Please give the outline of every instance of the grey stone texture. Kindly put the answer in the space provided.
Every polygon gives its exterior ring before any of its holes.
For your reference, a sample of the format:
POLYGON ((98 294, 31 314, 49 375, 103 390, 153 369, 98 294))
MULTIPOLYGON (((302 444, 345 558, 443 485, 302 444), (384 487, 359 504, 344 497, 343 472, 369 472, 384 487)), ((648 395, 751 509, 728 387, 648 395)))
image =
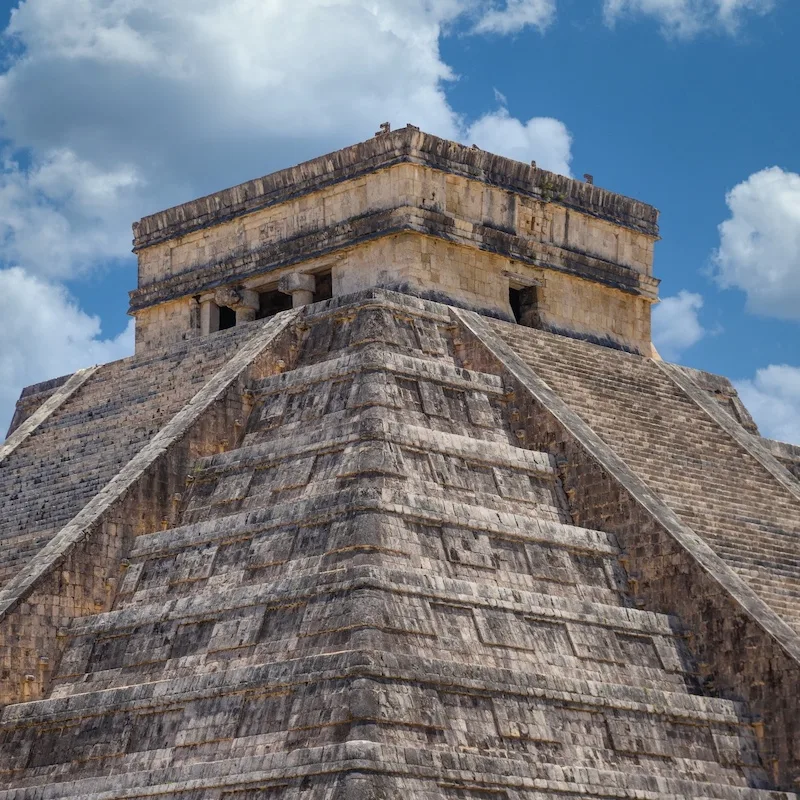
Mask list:
MULTIPOLYGON (((44 546, 189 400, 233 351, 238 341, 253 333, 247 329, 234 329, 217 337, 199 342, 185 342, 157 356, 134 357, 99 367, 55 412, 46 417, 26 438, 24 443, 0 461, 0 493, 3 498, 3 513, 0 519, 0 586, 16 574, 40 548, 44 546)), ((17 429, 10 439, 18 435, 22 429, 17 429)))
POLYGON ((796 477, 800 479, 800 446, 764 438, 760 438, 760 444, 765 448, 796 477))
MULTIPOLYGON (((798 767, 795 567, 798 500, 751 453, 652 361, 382 290, 367 290, 188 343, 183 358, 203 352, 186 370, 166 353, 139 367, 154 382, 193 378, 140 442, 101 463, 110 495, 78 526, 67 559, 107 587, 103 602, 48 611, 36 592, 56 574, 64 591, 64 561, 43 549, 33 557, 40 571, 24 612, 57 638, 37 690, 5 707, 0 722, 0 800, 155 798, 163 800, 389 800, 539 800, 563 798, 770 800, 792 797, 798 767)), ((98 376, 131 367, 130 361, 102 368, 8 457, 29 460, 28 476, 60 439, 35 440, 75 419, 71 406, 98 376)), ((12 636, 8 611, 0 630, 12 636)), ((96 408, 86 394, 84 416, 96 408)))

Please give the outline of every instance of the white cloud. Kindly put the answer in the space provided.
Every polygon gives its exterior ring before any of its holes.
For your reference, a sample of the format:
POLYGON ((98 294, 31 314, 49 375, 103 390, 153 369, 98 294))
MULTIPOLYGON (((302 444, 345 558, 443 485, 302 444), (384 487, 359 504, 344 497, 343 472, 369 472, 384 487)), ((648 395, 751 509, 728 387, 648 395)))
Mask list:
POLYGON ((555 0, 505 0, 505 4, 501 7, 493 7, 487 10, 479 20, 475 27, 476 32, 483 33, 487 32, 504 34, 515 33, 528 26, 535 27, 542 31, 546 29, 555 18, 556 8, 555 0))
POLYGON ((129 227, 141 183, 133 167, 122 165, 105 172, 90 162, 80 161, 72 151, 61 149, 46 153, 26 169, 8 158, 0 175, 0 245, 5 262, 30 265, 38 273, 52 278, 73 275, 98 258, 114 258, 126 255, 130 247, 129 227))
POLYGON ((84 315, 53 281, 86 273, 93 265, 130 257, 131 222, 143 215, 369 137, 386 118, 398 126, 410 122, 438 135, 481 145, 558 170, 569 168, 569 135, 562 124, 552 120, 517 122, 519 141, 500 139, 500 128, 510 133, 515 122, 499 111, 471 126, 449 106, 444 89, 455 76, 440 54, 440 38, 457 22, 494 31, 530 25, 544 27, 549 0, 511 0, 501 8, 490 0, 227 0, 23 0, 13 13, 5 37, 10 46, 0 79, 0 128, 3 137, 0 168, 0 267, 22 267, 2 274, 17 287, 40 278, 60 320, 32 312, 24 326, 28 335, 3 342, 4 403, 23 385, 98 359, 96 350, 118 346, 101 339, 96 319, 84 315), (76 331, 69 344, 54 343, 62 328, 76 331))
POLYGON ((715 255, 716 276, 721 286, 738 288, 746 292, 748 309, 757 313, 779 318, 800 320, 800 175, 773 167, 754 174, 734 188, 725 198, 732 216, 719 226, 720 246, 715 255))
POLYGON ((19 267, 0 270, 0 316, 3 320, 3 336, 0 351, 0 438, 2 438, 13 413, 15 402, 22 386, 73 372, 78 368, 121 358, 133 354, 133 320, 118 337, 102 339, 99 319, 86 314, 79 309, 63 287, 28 274, 19 267))
POLYGON ((499 123, 511 134, 513 119, 495 114, 471 127, 449 106, 443 88, 454 76, 438 50, 443 32, 460 18, 497 31, 503 18, 514 28, 524 24, 543 25, 552 0, 512 0, 502 8, 487 0, 273 0, 108 0, 25 0, 13 14, 6 34, 15 40, 19 54, 0 78, 0 104, 4 137, 34 159, 31 169, 7 163, 0 190, 0 259, 43 275, 66 275, 96 261, 129 254, 130 222, 141 215, 368 137, 384 119, 399 125, 411 122, 433 133, 464 141, 484 132, 490 146, 557 170, 568 163, 569 138, 564 125, 548 119, 517 123, 516 142, 506 146, 497 133, 499 123))
POLYGON ((795 444, 800 444, 800 368, 784 364, 770 366, 757 370, 754 379, 738 381, 734 384, 743 402, 757 423, 762 434, 767 437, 795 444))
POLYGON ((703 306, 703 298, 698 294, 682 290, 675 296, 663 298, 653 310, 652 319, 652 339, 659 353, 666 361, 677 361, 684 351, 700 341, 708 333, 700 322, 698 314, 703 306))
POLYGON ((603 8, 606 21, 610 26, 623 16, 632 15, 641 15, 653 17, 660 23, 666 35, 687 38, 706 30, 720 30, 732 34, 738 30, 741 24, 743 14, 747 12, 763 16, 774 8, 774 0, 604 0, 603 8))
POLYGON ((507 110, 503 109, 484 115, 469 127, 467 139, 483 149, 524 162, 536 160, 539 167, 570 176, 571 146, 571 136, 564 123, 552 118, 533 118, 524 123, 508 114, 507 110))

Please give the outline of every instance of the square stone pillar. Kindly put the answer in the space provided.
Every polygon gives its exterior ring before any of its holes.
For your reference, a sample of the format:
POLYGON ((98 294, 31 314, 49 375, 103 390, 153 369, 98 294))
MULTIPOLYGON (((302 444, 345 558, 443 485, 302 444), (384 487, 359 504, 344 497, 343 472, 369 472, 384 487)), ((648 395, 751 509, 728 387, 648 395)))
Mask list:
POLYGON ((200 327, 202 335, 207 335, 219 330, 219 306, 212 300, 206 300, 200 304, 200 327))
POLYGON ((312 303, 316 285, 316 281, 314 276, 310 274, 300 273, 290 273, 280 277, 278 287, 279 291, 285 294, 290 294, 292 298, 293 309, 312 303))
POLYGON ((238 325, 255 320, 260 305, 258 294, 254 291, 242 288, 232 287, 222 287, 216 290, 214 299, 218 305, 233 309, 236 314, 236 324, 238 325))
POLYGON ((247 322, 250 322, 256 319, 258 308, 254 308, 247 306, 240 306, 235 309, 237 326, 247 322))

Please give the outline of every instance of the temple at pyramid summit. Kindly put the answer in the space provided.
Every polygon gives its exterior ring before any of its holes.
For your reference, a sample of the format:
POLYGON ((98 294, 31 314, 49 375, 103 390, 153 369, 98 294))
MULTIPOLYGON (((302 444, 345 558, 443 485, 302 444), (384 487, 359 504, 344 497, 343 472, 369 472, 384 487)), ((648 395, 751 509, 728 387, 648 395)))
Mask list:
POLYGON ((0 800, 679 800, 789 800, 800 790, 800 448, 763 438, 728 379, 662 361, 651 342, 650 314, 659 292, 652 268, 659 216, 653 207, 599 187, 426 134, 410 125, 316 159, 144 218, 133 226, 139 285, 129 294, 136 328, 136 355, 25 388, 0 455, 0 800))

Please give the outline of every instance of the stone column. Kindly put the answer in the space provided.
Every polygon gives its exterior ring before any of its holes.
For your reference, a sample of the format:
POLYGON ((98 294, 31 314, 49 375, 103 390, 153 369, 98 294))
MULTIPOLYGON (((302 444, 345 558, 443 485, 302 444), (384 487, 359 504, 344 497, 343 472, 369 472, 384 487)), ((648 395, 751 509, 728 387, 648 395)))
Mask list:
POLYGON ((204 336, 219 330, 219 307, 215 301, 209 299, 200 304, 200 324, 201 334, 204 336))
POLYGON ((241 295, 246 295, 241 303, 235 307, 236 317, 236 324, 238 325, 255 320, 259 309, 259 304, 258 293, 251 291, 244 291, 241 295))
POLYGON ((215 291, 215 300, 217 305, 232 308, 236 313, 236 323, 238 325, 255 320, 259 307, 259 297, 255 291, 237 287, 221 287, 215 291))
POLYGON ((296 308, 309 304, 313 302, 313 296, 315 291, 316 281, 314 276, 310 274, 298 273, 290 273, 280 277, 278 286, 279 292, 292 295, 293 307, 296 308))

